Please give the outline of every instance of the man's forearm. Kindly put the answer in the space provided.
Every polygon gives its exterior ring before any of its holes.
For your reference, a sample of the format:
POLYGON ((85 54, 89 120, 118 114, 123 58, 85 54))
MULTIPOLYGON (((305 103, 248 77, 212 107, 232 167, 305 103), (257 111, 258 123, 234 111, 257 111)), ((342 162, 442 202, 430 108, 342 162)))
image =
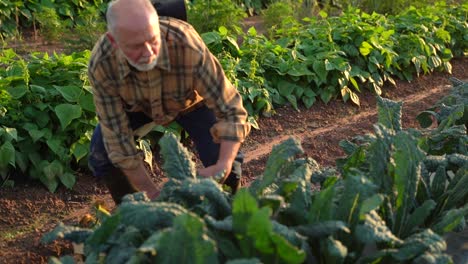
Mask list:
POLYGON ((149 175, 149 173, 145 167, 143 162, 140 162, 138 166, 136 168, 132 169, 122 169, 122 170, 127 177, 130 182, 140 191, 145 191, 150 199, 155 198, 159 193, 159 191, 149 175))
POLYGON ((218 161, 214 164, 205 168, 199 169, 198 172, 199 175, 205 177, 212 177, 217 175, 222 172, 224 172, 224 178, 220 181, 223 182, 227 177, 231 171, 233 163, 236 157, 240 147, 241 143, 232 141, 224 141, 222 140, 220 144, 220 150, 219 154, 218 161))
POLYGON ((240 142, 221 140, 220 145, 220 151, 218 161, 217 163, 224 164, 226 164, 226 166, 231 167, 240 148, 241 144, 240 142))

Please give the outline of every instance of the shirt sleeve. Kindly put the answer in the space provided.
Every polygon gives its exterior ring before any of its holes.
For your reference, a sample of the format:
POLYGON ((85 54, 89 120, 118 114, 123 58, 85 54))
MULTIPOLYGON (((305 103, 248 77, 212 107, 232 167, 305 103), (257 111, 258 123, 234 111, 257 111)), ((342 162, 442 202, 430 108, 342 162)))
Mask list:
POLYGON ((197 90, 204 99, 207 106, 215 112, 218 121, 210 130, 215 142, 218 143, 222 140, 234 141, 239 142, 243 142, 249 133, 251 128, 247 120, 247 111, 243 106, 241 96, 237 90, 227 78, 223 70, 221 65, 217 59, 208 49, 205 45, 203 45, 201 57, 197 70, 195 83, 197 90))
POLYGON ((93 96, 97 115, 102 131, 104 144, 111 162, 117 167, 125 169, 131 169, 137 167, 142 158, 142 153, 137 150, 134 140, 134 133, 129 124, 128 118, 124 108, 122 100, 117 91, 119 84, 104 74, 102 70, 97 69, 93 72, 89 72, 90 81, 93 88, 93 96))

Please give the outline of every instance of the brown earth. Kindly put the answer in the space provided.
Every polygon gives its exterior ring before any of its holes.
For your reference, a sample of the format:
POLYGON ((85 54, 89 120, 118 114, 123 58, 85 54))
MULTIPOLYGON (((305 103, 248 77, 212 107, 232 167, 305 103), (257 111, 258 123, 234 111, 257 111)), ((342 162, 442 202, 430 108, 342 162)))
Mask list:
MULTIPOLYGON (((47 263, 49 257, 73 254, 72 245, 64 241, 57 241, 49 245, 40 244, 40 240, 43 235, 53 229, 59 221, 76 226, 84 214, 92 212, 93 204, 98 201, 103 201, 109 209, 114 207, 113 203, 106 188, 87 173, 80 173, 72 191, 61 187, 56 193, 50 193, 39 182, 17 182, 13 188, 0 188, 0 263, 47 263)), ((254 130, 243 145, 242 149, 246 156, 243 184, 247 185, 263 172, 268 155, 274 145, 292 136, 300 138, 306 155, 314 159, 323 166, 334 166, 336 159, 344 154, 338 144, 340 140, 349 139, 356 135, 372 132, 372 126, 376 121, 376 99, 372 93, 366 91, 359 95, 361 103, 360 107, 334 99, 327 104, 316 102, 311 109, 301 108, 299 112, 287 106, 276 109, 276 114, 271 117, 262 117, 259 121, 260 130, 254 130)), ((387 85, 383 89, 383 97, 403 102, 403 127, 408 128, 420 128, 415 118, 419 112, 428 108, 449 92, 450 86, 449 77, 455 77, 462 80, 468 80, 468 58, 453 60, 453 75, 437 72, 422 76, 411 82, 398 81, 396 86, 387 85)), ((468 233, 466 229, 463 233, 451 235, 448 239, 449 253, 454 256, 455 263, 468 263, 468 233)))

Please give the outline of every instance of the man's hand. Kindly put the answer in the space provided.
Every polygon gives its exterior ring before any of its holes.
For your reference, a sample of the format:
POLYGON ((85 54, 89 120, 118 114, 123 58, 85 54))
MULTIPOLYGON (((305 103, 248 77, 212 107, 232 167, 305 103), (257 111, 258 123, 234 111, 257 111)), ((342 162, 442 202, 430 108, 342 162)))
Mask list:
POLYGON ((223 178, 218 181, 221 183, 225 182, 224 181, 230 173, 232 168, 232 162, 229 164, 223 164, 218 162, 214 165, 198 170, 198 175, 202 176, 203 177, 213 177, 219 175, 219 174, 224 172, 223 178))
POLYGON ((121 169, 127 177, 130 182, 139 190, 137 191, 143 191, 147 193, 148 198, 152 200, 158 196, 160 192, 156 185, 152 180, 147 170, 142 162, 140 162, 139 166, 134 169, 121 169))
POLYGON ((199 170, 198 173, 200 176, 207 177, 213 177, 225 171, 224 178, 218 182, 223 183, 231 172, 233 163, 238 152, 241 144, 240 142, 231 141, 227 141, 223 140, 220 144, 220 151, 218 161, 216 164, 207 167, 199 170))

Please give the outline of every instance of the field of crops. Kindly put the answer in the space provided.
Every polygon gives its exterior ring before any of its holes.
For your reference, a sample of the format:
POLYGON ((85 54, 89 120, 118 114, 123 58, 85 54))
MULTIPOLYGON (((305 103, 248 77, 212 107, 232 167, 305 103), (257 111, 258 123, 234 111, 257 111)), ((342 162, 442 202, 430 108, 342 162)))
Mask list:
MULTIPOLYGON (((167 134, 160 142, 162 161, 153 173, 163 192, 156 200, 150 202, 142 192, 127 197, 124 203, 114 208, 104 187, 92 179, 86 165, 91 133, 97 121, 86 71, 90 53, 88 49, 56 53, 37 52, 6 48, 0 52, 0 193, 0 214, 9 216, 0 221, 0 254, 9 264, 19 259, 43 262, 53 255, 52 263, 72 263, 80 259, 93 263, 176 263, 450 263, 468 260, 465 242, 459 243, 459 253, 447 252, 447 234, 464 231, 468 214, 468 137, 466 131, 468 120, 467 3, 456 7, 438 4, 424 8, 410 8, 396 15, 369 14, 355 9, 344 10, 339 16, 329 16, 324 10, 302 20, 287 19, 260 35, 254 27, 240 33, 225 27, 202 34, 203 39, 222 64, 229 78, 239 89, 249 114, 249 120, 255 129, 243 147, 246 154, 244 187, 235 197, 225 192, 216 181, 197 177, 189 141, 183 146, 172 133, 181 133, 176 124, 170 126, 167 134), (404 115, 406 101, 413 110, 411 118, 404 115), (82 251, 74 256, 71 242, 82 251)), ((139 142, 142 148, 155 144, 149 138, 139 142)), ((27 24, 30 5, 21 10, 27 24)), ((2 31, 3 38, 11 37, 12 32, 2 31)))

